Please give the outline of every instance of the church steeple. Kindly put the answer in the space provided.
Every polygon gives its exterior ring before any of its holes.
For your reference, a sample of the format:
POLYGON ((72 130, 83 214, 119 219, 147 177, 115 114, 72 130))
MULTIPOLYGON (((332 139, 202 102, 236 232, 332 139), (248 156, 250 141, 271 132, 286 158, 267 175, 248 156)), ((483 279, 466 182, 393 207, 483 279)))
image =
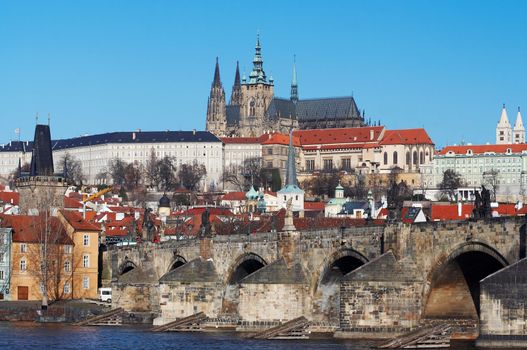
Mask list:
POLYGON ((520 107, 518 107, 518 110, 516 119, 513 130, 513 142, 517 144, 521 144, 525 143, 525 128, 523 124, 522 117, 520 111, 520 107))
POLYGON ((288 154, 286 174, 286 181, 285 185, 287 186, 291 185, 292 186, 298 186, 298 183, 296 173, 296 164, 295 149, 293 145, 293 132, 291 129, 290 133, 289 142, 288 154))
POLYGON ((501 112, 500 119, 497 125, 496 130, 496 144, 512 144, 512 128, 510 124, 507 116, 507 112, 504 104, 501 112))
POLYGON ((236 70, 234 82, 231 95, 230 105, 241 105, 242 103, 242 95, 240 77, 239 67, 239 63, 237 60, 236 66, 236 70))
POLYGON ((290 100, 294 103, 296 103, 298 100, 298 86, 297 82, 296 63, 296 54, 294 57, 293 65, 293 69, 291 87, 291 93, 290 100))
POLYGON ((253 60, 253 69, 249 76, 249 83, 253 84, 258 83, 267 83, 267 78, 264 70, 263 69, 263 59, 261 53, 260 37, 258 33, 255 48, 255 54, 253 60))
POLYGON ((211 85, 210 95, 209 96, 207 109, 206 130, 211 132, 218 136, 222 136, 226 134, 226 117, 225 93, 221 83, 219 65, 218 57, 216 57, 216 62, 213 81, 211 85))

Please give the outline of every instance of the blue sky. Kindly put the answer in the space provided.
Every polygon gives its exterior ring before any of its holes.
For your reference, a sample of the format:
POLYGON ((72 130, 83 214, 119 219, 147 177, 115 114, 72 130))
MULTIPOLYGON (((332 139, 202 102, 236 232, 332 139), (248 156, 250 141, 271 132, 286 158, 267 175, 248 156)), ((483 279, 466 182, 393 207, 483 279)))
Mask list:
POLYGON ((237 59, 243 72, 250 72, 256 32, 260 30, 265 71, 274 77, 276 96, 289 96, 292 56, 296 53, 300 98, 340 96, 353 94, 360 109, 389 128, 425 127, 438 147, 463 141, 475 143, 493 142, 502 103, 506 103, 513 123, 518 106, 524 106, 524 119, 527 124, 527 1, 387 1, 220 1, 0 1, 0 144, 16 138, 14 129, 21 128, 21 139, 32 139, 36 112, 40 114, 40 121, 45 123, 50 112, 53 138, 59 138, 121 130, 173 130, 204 129, 207 99, 213 75, 215 57, 219 56, 222 81, 229 97, 237 59))

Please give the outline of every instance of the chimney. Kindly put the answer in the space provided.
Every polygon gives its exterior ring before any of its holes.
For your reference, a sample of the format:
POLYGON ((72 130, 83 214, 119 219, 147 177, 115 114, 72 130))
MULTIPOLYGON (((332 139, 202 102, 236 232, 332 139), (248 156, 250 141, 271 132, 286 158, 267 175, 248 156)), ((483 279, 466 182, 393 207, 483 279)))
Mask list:
POLYGON ((458 216, 461 217, 462 215, 462 203, 460 202, 458 202, 458 216))
POLYGON ((135 140, 136 138, 136 134, 134 131, 132 134, 132 140, 135 140))
POLYGON ((370 140, 373 140, 374 138, 374 130, 372 129, 370 129, 370 140))
POLYGON ((197 134, 196 133, 196 129, 193 129, 193 135, 197 134))

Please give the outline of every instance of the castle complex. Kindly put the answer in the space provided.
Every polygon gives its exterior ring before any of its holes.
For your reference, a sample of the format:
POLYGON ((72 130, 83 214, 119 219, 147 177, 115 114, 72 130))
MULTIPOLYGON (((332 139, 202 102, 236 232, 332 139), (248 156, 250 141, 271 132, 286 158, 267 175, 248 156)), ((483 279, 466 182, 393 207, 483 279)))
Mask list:
POLYGON ((274 79, 267 76, 263 68, 263 61, 259 37, 257 37, 253 66, 248 79, 244 76, 240 79, 239 65, 237 64, 234 83, 229 104, 226 103, 225 93, 220 77, 219 64, 217 58, 208 104, 206 122, 206 130, 220 136, 257 137, 268 131, 288 132, 290 128, 297 129, 312 129, 358 127, 365 126, 364 115, 360 113, 352 96, 335 98, 299 99, 296 67, 294 63, 291 85, 291 93, 289 98, 279 98, 274 96, 274 79))

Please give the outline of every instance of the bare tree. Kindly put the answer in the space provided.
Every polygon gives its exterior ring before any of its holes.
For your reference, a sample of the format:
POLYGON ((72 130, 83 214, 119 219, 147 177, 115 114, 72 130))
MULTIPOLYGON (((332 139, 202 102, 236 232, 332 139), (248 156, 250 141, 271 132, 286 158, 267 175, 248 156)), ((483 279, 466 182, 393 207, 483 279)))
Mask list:
POLYGON ((145 171, 146 178, 149 186, 159 189, 159 185, 161 181, 160 174, 160 164, 159 160, 156 155, 154 148, 152 148, 150 154, 149 158, 146 162, 145 171))
POLYGON ((456 192, 458 188, 463 186, 463 182, 460 174, 451 169, 447 169, 443 174, 443 178, 441 183, 439 184, 439 188, 444 196, 447 196, 449 200, 454 200, 456 196, 456 192))
POLYGON ((309 179, 306 179, 303 183, 303 188, 307 191, 313 195, 320 196, 325 196, 334 197, 335 193, 335 189, 339 183, 341 176, 340 172, 336 170, 330 171, 317 173, 309 179))
POLYGON ((190 164, 183 164, 181 165, 178 173, 181 184, 187 189, 193 191, 197 189, 199 183, 206 174, 206 169, 204 165, 196 162, 190 164))
POLYGON ((262 170, 262 157, 252 157, 244 160, 243 164, 239 165, 232 165, 224 170, 222 174, 222 180, 224 184, 230 185, 239 191, 245 191, 249 189, 251 185, 255 186, 257 188, 266 184, 266 179, 262 170))
POLYGON ((142 164, 135 162, 128 164, 125 168, 124 173, 125 183, 124 181, 125 186, 128 191, 134 191, 138 189, 142 181, 143 177, 143 173, 144 173, 142 164))
POLYGON ((126 177, 126 169, 127 163, 122 160, 121 159, 116 157, 116 158, 111 159, 108 163, 109 174, 115 185, 124 185, 126 180, 125 175, 126 177))
POLYGON ((167 191, 172 191, 177 188, 176 167, 175 158, 166 156, 158 161, 158 173, 159 179, 158 188, 167 191))
POLYGON ((492 170, 486 171, 483 173, 482 184, 484 186, 489 190, 491 197, 491 201, 496 201, 496 195, 499 188, 499 170, 495 169, 490 169, 492 170))
POLYGON ((62 157, 59 162, 59 166, 63 172, 64 178, 70 183, 78 186, 82 186, 83 182, 85 181, 85 177, 83 173, 82 166, 81 162, 77 159, 69 154, 67 151, 62 157))

